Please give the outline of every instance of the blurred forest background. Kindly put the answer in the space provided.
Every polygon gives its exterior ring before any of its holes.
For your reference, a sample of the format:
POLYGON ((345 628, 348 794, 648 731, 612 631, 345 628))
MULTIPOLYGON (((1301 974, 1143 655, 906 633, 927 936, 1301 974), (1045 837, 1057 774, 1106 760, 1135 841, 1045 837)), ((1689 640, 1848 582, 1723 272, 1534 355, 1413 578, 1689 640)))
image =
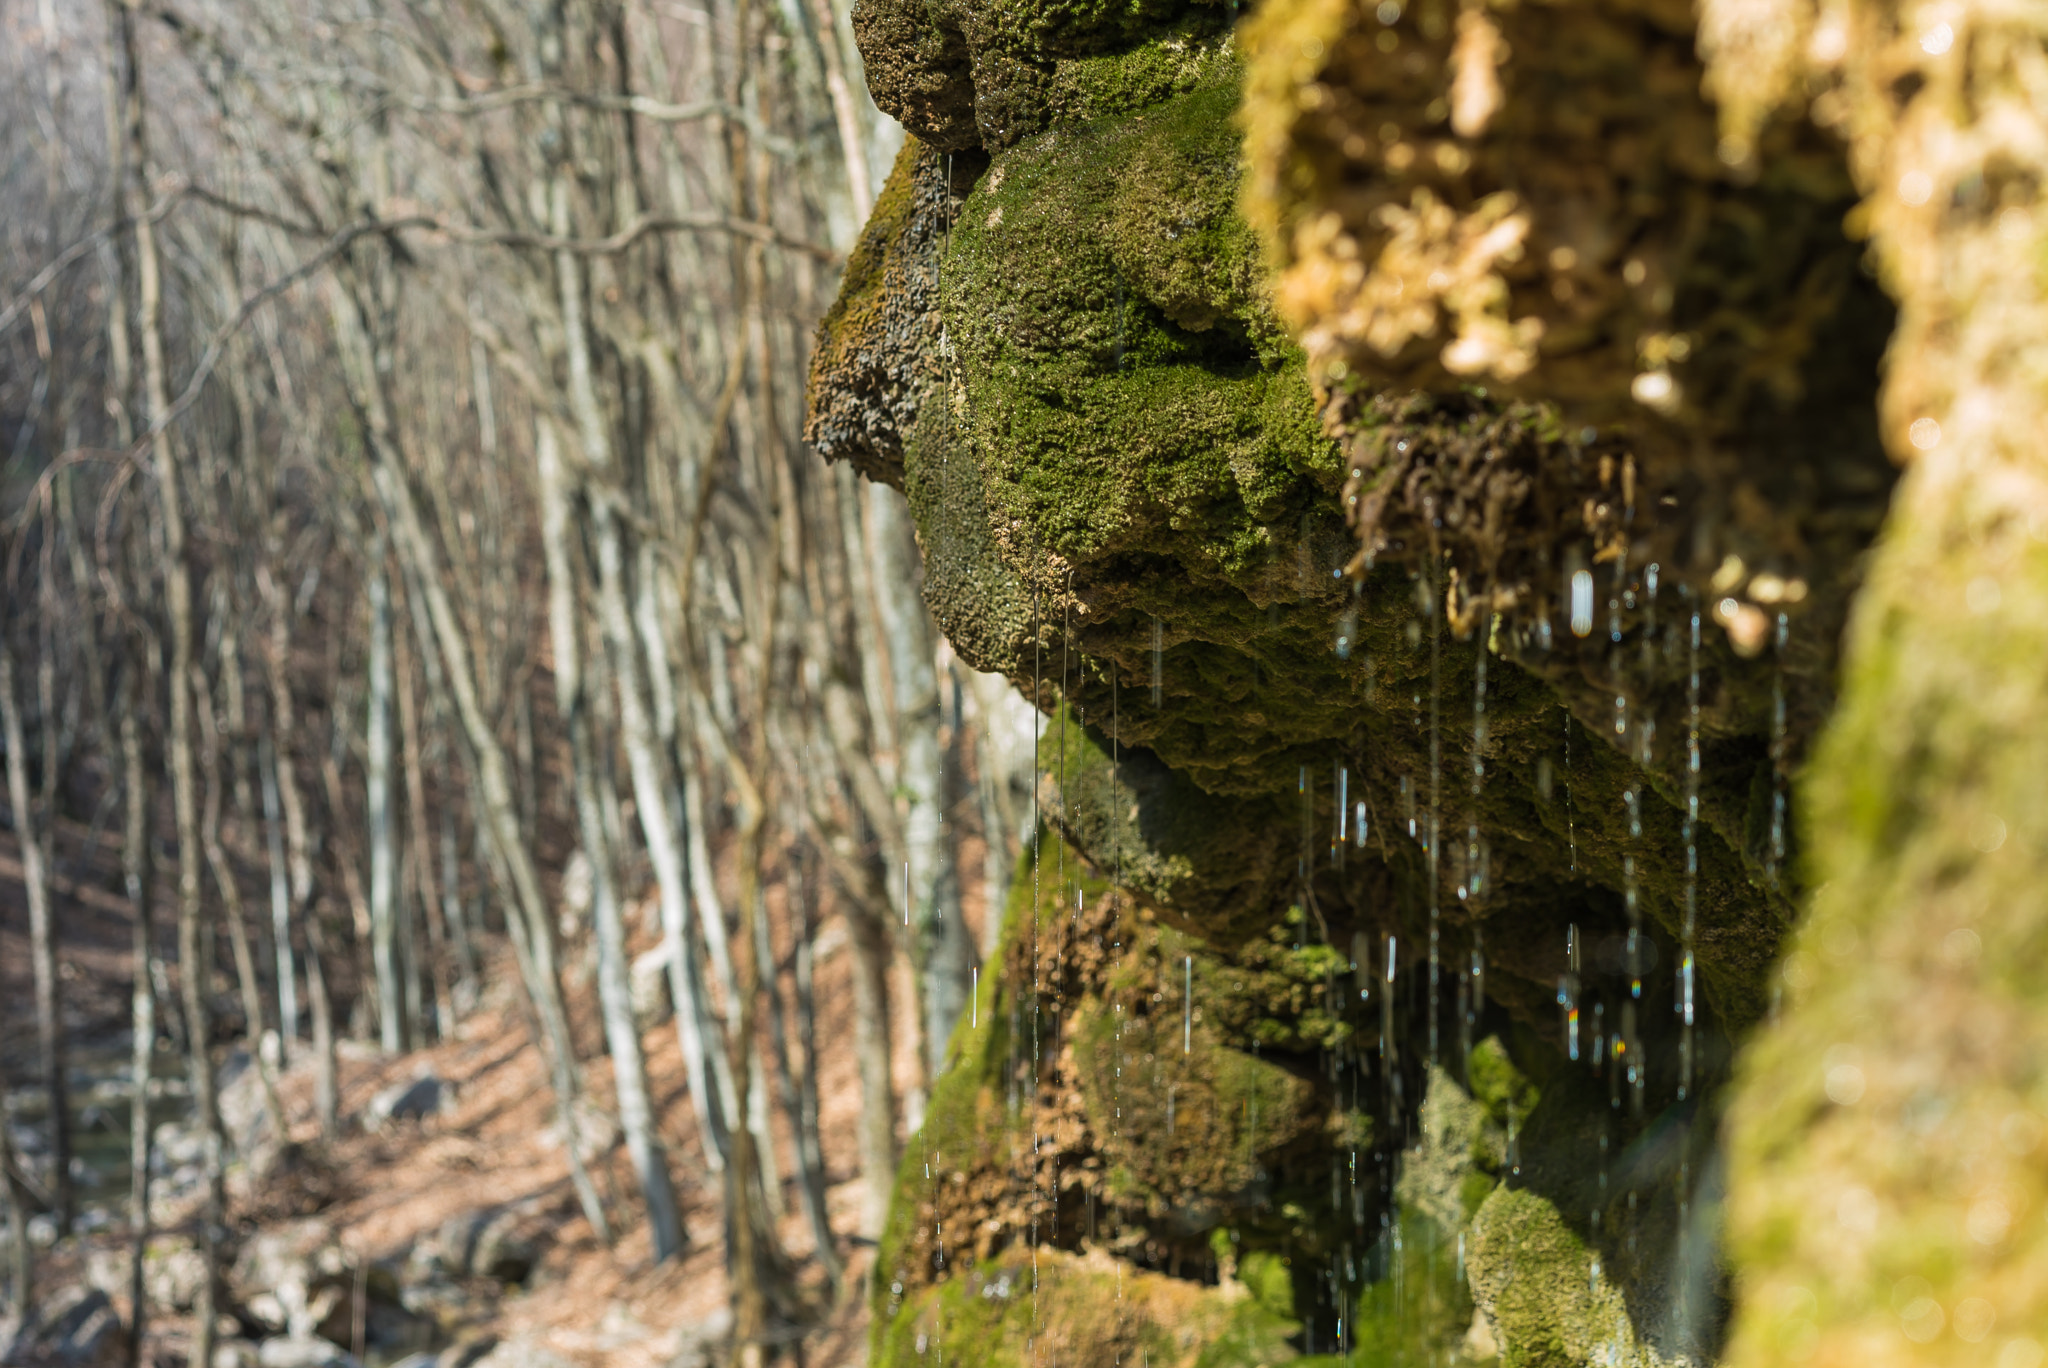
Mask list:
POLYGON ((1 1341, 23 1362, 388 1363, 455 1344, 440 1363, 679 1362, 798 1349, 819 1363, 859 1357, 862 1282, 899 1155, 983 954, 1031 813, 1034 715, 1006 684, 953 662, 926 615, 902 496, 817 461, 800 439, 811 334, 902 136, 868 101, 844 7, 831 0, 3 0, 0 13, 0 669, 6 827, 0 834, 0 1166, 6 1178, 1 1341))

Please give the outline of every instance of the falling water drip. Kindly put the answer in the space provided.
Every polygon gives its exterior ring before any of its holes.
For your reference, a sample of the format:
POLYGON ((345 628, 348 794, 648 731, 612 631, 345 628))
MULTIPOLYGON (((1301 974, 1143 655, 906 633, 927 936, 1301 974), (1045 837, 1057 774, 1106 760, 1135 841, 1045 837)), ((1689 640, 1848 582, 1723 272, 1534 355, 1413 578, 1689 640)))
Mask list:
POLYGON ((1298 852, 1297 869, 1298 877, 1306 884, 1313 862, 1313 794, 1309 768, 1305 765, 1298 768, 1298 785, 1300 821, 1300 847, 1298 852))
POLYGON ((1471 1029, 1474 1016, 1470 982, 1465 975, 1459 974, 1455 976, 1454 1013, 1458 1029, 1457 1052, 1456 1058, 1466 1080, 1469 1085, 1469 1063, 1472 1046, 1471 1029))
MULTIPOLYGON (((1687 754, 1685 788, 1686 804, 1682 824, 1685 860, 1679 977, 1676 1007, 1681 1019, 1680 1080, 1677 1095, 1682 1102, 1690 1096, 1694 1068, 1695 988, 1695 937, 1697 905, 1699 789, 1701 771, 1699 650, 1701 618, 1696 606, 1689 615, 1687 706, 1687 754)), ((1681 1184, 1681 1201, 1686 1188, 1681 1184)))
POLYGON ((1575 874, 1577 870, 1576 856, 1575 809, 1573 793, 1571 759, 1571 743, 1572 719, 1569 710, 1564 710, 1565 807, 1567 818, 1570 871, 1575 874))
POLYGON ((1461 1059, 1467 1061, 1468 1069, 1473 1040, 1485 1008, 1485 963, 1483 945, 1478 931, 1475 927, 1475 942, 1469 953, 1467 973, 1461 984, 1463 1034, 1461 1040, 1461 1059))
POLYGON ((1628 1000, 1623 998, 1624 1008, 1621 1021, 1606 1033, 1607 1049, 1606 1060, 1610 1095, 1610 1109, 1618 1110, 1621 1104, 1622 1084, 1628 1062, 1627 1053, 1626 1030, 1630 1024, 1630 1015, 1627 1009, 1628 1000))
POLYGON ((1787 712, 1784 661, 1784 651, 1788 634, 1788 616, 1781 612, 1777 617, 1774 643, 1775 667, 1773 682, 1773 705, 1770 753, 1772 768, 1773 797, 1766 870, 1772 889, 1779 888, 1781 866, 1785 856, 1787 795, 1785 782, 1787 739, 1787 712))
MULTIPOLYGON (((1429 765, 1430 771, 1427 860, 1428 874, 1428 1047, 1430 1064, 1435 1065, 1440 1059, 1440 910, 1441 752, 1441 578, 1431 578, 1427 584, 1430 649, 1429 765)), ((1434 568, 1440 575, 1441 561, 1434 568)))
POLYGON ((1348 825, 1350 812, 1348 790, 1348 767, 1338 763, 1334 768, 1334 782, 1335 792, 1334 815, 1335 824, 1330 848, 1331 864, 1340 871, 1344 866, 1344 854, 1348 833, 1348 825))
MULTIPOLYGON (((1631 852, 1623 857, 1625 911, 1628 924, 1625 945, 1625 970, 1629 980, 1629 992, 1622 1005, 1622 1019, 1619 1037, 1626 1061, 1625 1078, 1630 1094, 1632 1114, 1638 1117, 1642 1115, 1647 1072, 1637 1022, 1638 1004, 1642 996, 1644 937, 1635 855, 1631 852)), ((1623 798, 1628 818, 1627 835, 1632 846, 1641 840, 1641 792, 1631 787, 1624 790, 1623 798)))
POLYGON ((1395 1099, 1399 1087, 1396 1051, 1394 1001, 1398 959, 1397 937, 1389 935, 1386 942, 1386 956, 1380 1016, 1380 1053, 1383 1074, 1388 1086, 1388 1115, 1391 1122, 1395 1114, 1395 1099))
POLYGON ((1163 683, 1163 622, 1158 616, 1154 615, 1151 622, 1151 671, 1150 680, 1151 702, 1155 710, 1161 706, 1163 683))
POLYGON ((1622 641, 1623 631, 1623 600, 1627 575, 1627 554, 1616 557, 1608 602, 1608 633, 1611 646, 1618 647, 1622 641))
POLYGON ((1485 775, 1485 750, 1487 739, 1487 660, 1491 629, 1497 629, 1500 618, 1496 615, 1490 620, 1488 640, 1481 640, 1475 653, 1470 788, 1471 805, 1465 856, 1465 879, 1459 890, 1460 898, 1476 907, 1485 890, 1485 859, 1480 830, 1480 807, 1485 775))
POLYGON ((1564 1012, 1568 1059, 1575 1062, 1580 1059, 1580 956, 1579 933, 1575 923, 1567 927, 1567 972, 1560 978, 1559 1003, 1564 1012))
POLYGON ((1592 573, 1583 567, 1572 571, 1570 577, 1570 628, 1574 636, 1582 638, 1589 636, 1593 629, 1594 607, 1594 585, 1592 573))
MULTIPOLYGON (((1334 650, 1339 660, 1349 660, 1358 635, 1359 600, 1362 594, 1362 580, 1354 580, 1352 584, 1352 599, 1340 619, 1334 650)), ((1344 573, 1341 568, 1335 572, 1339 577, 1344 573)))
MULTIPOLYGON (((1033 726, 1032 785, 1033 830, 1032 885, 1032 915, 1028 918, 1033 974, 1033 991, 1030 1001, 1030 1015, 1032 1104, 1028 1111, 1032 1155, 1039 1154, 1041 1139, 1037 1124, 1036 1091, 1041 1080, 1042 1060, 1041 1012, 1044 983, 1038 933, 1042 903, 1043 848, 1045 829, 1041 803, 1043 711, 1041 706, 1043 675, 1042 600, 1035 589, 1033 595, 1033 688, 1031 697, 1033 726)), ((1031 1290, 1033 1326, 1039 1324, 1040 1205, 1038 1191, 1038 1165, 1034 1162, 1031 1169, 1031 1199, 1027 1246, 1031 1250, 1032 1268, 1031 1290)), ((1027 1337, 1027 1352, 1031 1352, 1036 1337, 1027 1337)))
POLYGON ((1192 999, 1192 955, 1184 957, 1184 1010, 1183 1051, 1184 1055, 1191 1052, 1192 999))
POLYGON ((903 911, 903 923, 906 927, 910 924, 911 902, 910 869, 909 861, 904 861, 903 866, 903 875, 902 879, 903 895, 902 903, 903 911))

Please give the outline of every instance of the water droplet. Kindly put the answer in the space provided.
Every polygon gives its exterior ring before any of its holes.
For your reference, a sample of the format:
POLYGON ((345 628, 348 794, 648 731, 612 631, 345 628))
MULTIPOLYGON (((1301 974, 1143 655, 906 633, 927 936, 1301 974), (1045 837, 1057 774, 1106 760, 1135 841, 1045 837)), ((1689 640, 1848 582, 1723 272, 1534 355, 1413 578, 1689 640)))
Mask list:
POLYGON ((1570 627, 1574 636, 1582 638, 1589 636, 1593 628, 1594 590, 1593 576, 1589 570, 1579 569, 1572 572, 1570 583, 1570 627))

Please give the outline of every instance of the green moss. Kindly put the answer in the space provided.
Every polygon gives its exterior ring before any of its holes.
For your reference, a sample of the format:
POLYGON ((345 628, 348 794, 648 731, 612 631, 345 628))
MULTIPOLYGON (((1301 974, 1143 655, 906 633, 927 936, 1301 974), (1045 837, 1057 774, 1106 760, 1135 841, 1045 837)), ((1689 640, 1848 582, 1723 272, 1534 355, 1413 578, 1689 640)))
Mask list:
POLYGON ((1442 1067, 1431 1067, 1413 1145, 1405 1156, 1396 1192, 1406 1209, 1434 1220, 1439 1238, 1453 1238, 1464 1229, 1478 1207, 1508 1170, 1511 1139, 1535 1102, 1534 1089, 1507 1060, 1497 1040, 1489 1038, 1474 1048, 1467 1065, 1479 1094, 1465 1090, 1442 1067))
MULTIPOLYGON (((1080 1089, 1107 1171, 1107 1191, 1119 1204, 1180 1235, 1200 1233, 1207 1224, 1254 1205, 1272 1154, 1323 1136, 1325 1103, 1308 1082, 1267 1060, 1227 1043, 1241 1038, 1219 1030, 1212 1020, 1215 1000, 1203 993, 1200 1022, 1184 1017, 1179 993, 1168 995, 1168 975, 1180 957, 1159 953, 1154 934, 1140 933, 1123 965, 1152 971, 1126 974, 1122 991, 1109 985, 1103 998, 1084 1004, 1074 1015, 1074 1048, 1080 1089)), ((1217 976, 1213 958, 1204 955, 1203 989, 1217 976)))
POLYGON ((1100 731, 1080 724, 1070 709, 1060 707, 1046 723, 1039 745, 1048 818, 1082 849, 1095 853, 1117 879, 1155 909, 1214 943, 1235 944, 1261 933, 1270 923, 1271 909, 1293 872, 1284 845, 1285 809, 1281 802, 1212 795, 1147 752, 1118 745, 1100 731))
POLYGON ((944 1274, 944 1268, 923 1266, 925 1205, 932 1188, 931 1167, 936 1160, 942 1183, 947 1174, 978 1170, 1006 1171, 1012 1162, 1022 1113, 1021 1100, 1003 1086, 1012 1046, 1010 1004, 1016 993, 1002 978, 1002 968, 1017 940, 1034 921, 1053 911, 1044 905, 1042 883, 1033 876, 1033 850, 1026 849, 1012 883, 998 944, 982 971, 990 1002, 958 1020, 948 1052, 948 1066, 934 1084, 921 1131, 902 1156, 888 1217, 877 1251, 872 1296, 877 1326, 900 1305, 906 1284, 917 1285, 944 1274))
POLYGON ((1504 1368, 1577 1368, 1596 1363, 1622 1368, 1654 1368, 1659 1361, 1654 1351, 1639 1342, 1620 1291, 1610 1276, 1604 1276, 1598 1258, 1570 1228, 1553 1204, 1529 1190, 1500 1186, 1487 1199, 1474 1218, 1468 1243, 1467 1267, 1475 1295, 1486 1308, 1504 1368))
POLYGON ((914 1294, 878 1325, 871 1362, 882 1368, 959 1363, 985 1368, 1017 1368, 1044 1363, 1083 1365, 1148 1364, 1156 1368, 1256 1368, 1296 1357, 1286 1341, 1296 1324, 1240 1285, 1214 1288, 1156 1274, 1120 1269, 1109 1259, 1042 1250, 1021 1251, 914 1294))
POLYGON ((1490 1122, 1506 1131, 1524 1125, 1537 1104, 1539 1095, 1536 1087, 1512 1062, 1506 1049, 1497 1038, 1490 1037, 1476 1045, 1467 1061, 1467 1082, 1473 1099, 1483 1108, 1490 1122))
POLYGON ((874 204, 856 246, 847 258, 838 293, 819 326, 820 353, 827 356, 859 347, 868 331, 878 325, 887 303, 886 295, 892 265, 904 246, 904 236, 914 205, 914 175, 921 148, 914 139, 906 139, 874 204))
MULTIPOLYGON (((999 156, 964 208, 948 254, 943 317, 957 356, 955 404, 998 526, 1017 525, 1012 560, 1033 552, 1077 567, 1108 554, 1150 551, 1214 573, 1245 576, 1264 569, 1267 523, 1307 503, 1306 475, 1333 493, 1338 477, 1334 450, 1319 432, 1298 356, 1282 335, 1265 297, 1256 241, 1236 211, 1236 62, 1217 59, 1194 91, 1084 132, 1050 134, 999 156)), ((1058 573, 1050 563, 1019 566, 1026 579, 1051 587, 1058 573)))
MULTIPOLYGON (((1045 870, 1020 876, 986 1018, 962 1036, 906 1162, 884 1258, 880 1362, 908 1362, 919 1334, 958 1358, 1002 1362, 1011 1345, 1071 1321, 1073 1354, 1174 1361, 1161 1341, 1097 1336, 1101 1271, 1178 1266, 1210 1231, 1233 1230, 1241 1301, 1274 1320, 1237 1328, 1267 1344, 1289 1316, 1324 1326, 1334 1305, 1305 1299, 1321 1271, 1347 1261, 1379 1270, 1352 1323, 1362 1365, 1422 1352, 1459 1363, 1474 1309, 1456 1288, 1455 1237, 1498 1201, 1512 1129, 1540 1156, 1523 1190, 1562 1224, 1530 1223, 1529 1257, 1496 1251, 1516 1278, 1589 1280, 1591 1253, 1625 1236, 1577 1227, 1595 1205, 1546 1165, 1563 1155, 1584 1175, 1596 1134, 1555 1121, 1597 1119, 1616 1153, 1662 1152, 1675 1121, 1623 1119, 1582 1067, 1553 1079, 1530 1059, 1557 1053, 1555 990, 1569 924, 1596 950, 1626 925, 1621 890, 1630 881, 1662 960, 1641 1001, 1658 1099, 1676 1083, 1671 981, 1685 890, 1682 679, 1671 612, 1616 650, 1634 728, 1619 736, 1604 643, 1540 652, 1515 624, 1429 645, 1414 580, 1392 555, 1356 587, 1331 576, 1357 549, 1340 513, 1350 461, 1324 434, 1300 355, 1274 319, 1257 239, 1239 209, 1238 58, 1211 8, 1162 3, 966 8, 920 0, 913 8, 932 108, 952 100, 947 146, 993 151, 991 165, 927 244, 937 304, 917 320, 929 382, 903 440, 903 479, 924 549, 926 599, 964 659, 1015 678, 1051 716, 1040 745, 1045 816, 1091 864, 1048 835, 1045 870), (1397 936, 1407 965, 1427 930, 1431 795, 1443 830, 1440 934, 1448 963, 1483 948, 1492 1004, 1517 1022, 1510 1052, 1489 1041, 1472 1056, 1468 1102, 1432 1087, 1431 1141, 1409 1155, 1399 1238, 1376 1254, 1351 1247, 1391 1198, 1372 1181, 1368 1216, 1337 1215, 1336 1142, 1386 1134, 1379 1118, 1342 1109, 1328 1081, 1374 1034, 1352 982, 1351 947, 1397 936), (975 1283, 1015 1264, 1023 1213, 1056 1188, 1041 1252, 1061 1267, 1071 1312, 1021 1322, 975 1283), (1371 818, 1367 847, 1332 848, 1338 776, 1371 818), (1469 830, 1489 846, 1486 887, 1460 900, 1469 830), (1479 664, 1487 666, 1486 739, 1474 757, 1471 708, 1479 664), (1662 726, 1648 766, 1623 754, 1653 716, 1662 726), (1184 1040, 1180 1000, 1190 961, 1199 1014, 1184 1040), (1033 1136, 1034 1106, 1058 1117, 1033 1136)), ((1790 892, 1759 886, 1772 792, 1769 664, 1741 665, 1708 629, 1696 942, 1714 1027, 1757 1020, 1790 892)), ((1390 440, 1427 429, 1482 465, 1510 449, 1542 467, 1586 455, 1549 405, 1505 406, 1474 392, 1387 427, 1390 440)), ((1585 1316, 1550 1306, 1511 1309, 1531 1364, 1585 1316)), ((857 332, 879 289, 863 256, 834 326, 857 332)), ((1624 1234, 1654 1233, 1657 1252, 1622 1272, 1652 1282, 1672 1229, 1663 1206, 1624 1234)), ((1203 1333, 1238 1333, 1190 1311, 1203 1333)))
POLYGON ((2038 1047, 2046 1022, 2039 968, 2048 938, 2048 906, 2039 893, 2048 864, 2048 733, 2037 723, 2048 651, 2048 550, 2035 528, 2032 457, 1989 440, 1948 454, 1945 445, 1913 466, 1875 563, 1849 647, 1842 703, 1815 758, 1804 796, 1815 892, 1808 918, 1782 968, 1783 1011, 1745 1056, 1730 1114, 1729 1246, 1743 1273, 1745 1294, 1730 1342, 1733 1363, 1785 1362, 1796 1351, 1816 1362, 1953 1365, 2035 1360, 2048 1336, 2048 1164, 2048 1077, 2038 1047))
POLYGON ((1192 14, 1151 33, 1135 46, 1118 51, 1064 59, 1055 65, 1046 102, 1053 127, 1078 125, 1136 112, 1197 88, 1218 64, 1233 63, 1227 28, 1219 21, 1221 16, 1213 12, 1192 14))

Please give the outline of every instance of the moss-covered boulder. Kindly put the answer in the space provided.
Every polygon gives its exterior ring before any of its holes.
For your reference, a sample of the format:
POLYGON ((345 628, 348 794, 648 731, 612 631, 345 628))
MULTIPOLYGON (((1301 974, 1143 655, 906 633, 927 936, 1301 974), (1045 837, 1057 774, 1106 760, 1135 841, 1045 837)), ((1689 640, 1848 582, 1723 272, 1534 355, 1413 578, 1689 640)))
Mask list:
POLYGON ((1148 1364, 1164 1368, 1262 1368, 1296 1358, 1288 1339, 1298 1326, 1287 1315, 1284 1271, 1270 1258, 1250 1284, 1232 1282, 1219 1287, 1125 1268, 1106 1255, 1018 1251, 976 1267, 960 1277, 893 1302, 871 1361, 884 1368, 957 1362, 997 1368, 1022 1368, 1041 1363, 1085 1365, 1148 1364), (1278 1296, 1256 1294, 1277 1284, 1278 1296))
POLYGON ((1872 407, 1891 308, 1841 221, 1856 194, 1844 152, 1826 133, 1786 124, 1728 143, 1705 96, 1690 7, 1653 1, 1266 0, 1240 28, 1235 5, 1149 0, 1099 5, 861 0, 855 19, 875 98, 912 133, 819 338, 807 436, 822 453, 904 490, 920 533, 926 601, 963 660, 1008 675, 1047 715, 1037 784, 1048 847, 990 975, 1003 1005, 966 1029, 905 1169, 878 1321, 953 1345, 930 1315, 1009 1335, 997 1287, 1019 1247, 1058 1252, 1071 1290, 1103 1270, 1203 1283, 1223 1277, 1222 1247, 1287 1269, 1294 1348, 1374 1363, 1410 1349, 1536 1363, 1713 1353, 1727 1308, 1712 1243, 1712 1133, 1734 1043, 1767 1016, 1772 965, 1804 887, 1792 789, 1835 696, 1838 634, 1892 486, 1872 407), (1460 1261, 1485 1231, 1484 1278, 1460 1261))

